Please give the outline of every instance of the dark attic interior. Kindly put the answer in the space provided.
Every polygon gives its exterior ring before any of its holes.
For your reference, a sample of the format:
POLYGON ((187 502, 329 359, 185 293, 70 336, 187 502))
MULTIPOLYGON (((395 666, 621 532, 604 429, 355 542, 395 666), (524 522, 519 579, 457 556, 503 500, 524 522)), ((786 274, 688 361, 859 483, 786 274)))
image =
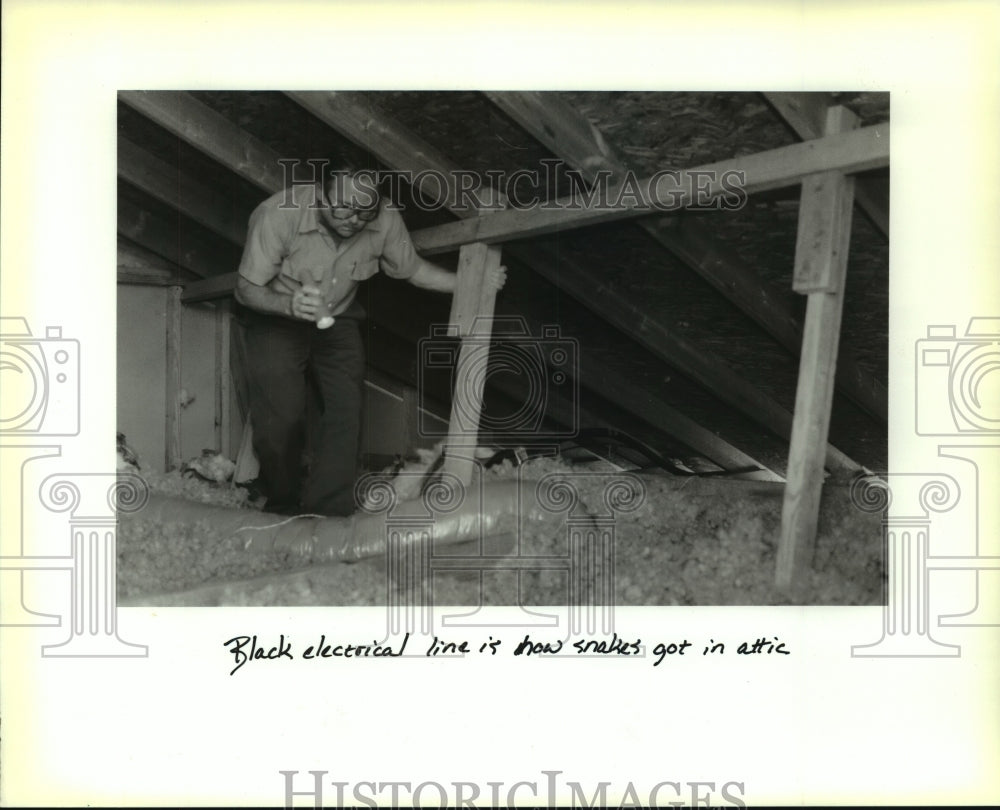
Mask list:
POLYGON ((118 597, 123 605, 380 605, 432 593, 434 604, 566 604, 573 594, 622 605, 881 604, 884 599, 881 518, 867 489, 887 467, 889 97, 887 93, 605 92, 213 92, 121 91, 118 103, 118 424, 122 475, 140 476, 150 495, 139 511, 119 510, 118 597), (267 196, 311 177, 309 161, 335 156, 395 178, 389 190, 419 254, 460 273, 455 295, 428 292, 379 273, 359 285, 367 363, 359 467, 366 488, 352 518, 284 518, 262 512, 254 496, 245 347, 233 292, 250 215, 267 196), (507 266, 507 284, 494 296, 482 279, 495 264, 507 266), (402 574, 393 555, 410 561, 402 574))

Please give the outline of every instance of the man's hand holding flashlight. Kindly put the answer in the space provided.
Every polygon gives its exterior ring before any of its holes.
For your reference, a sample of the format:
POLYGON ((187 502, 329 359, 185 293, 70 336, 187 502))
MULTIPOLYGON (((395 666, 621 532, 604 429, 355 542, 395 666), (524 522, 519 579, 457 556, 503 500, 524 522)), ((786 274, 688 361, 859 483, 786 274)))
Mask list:
POLYGON ((315 321, 320 317, 325 314, 326 306, 321 297, 319 288, 312 285, 303 285, 292 294, 290 308, 292 317, 300 320, 315 321))

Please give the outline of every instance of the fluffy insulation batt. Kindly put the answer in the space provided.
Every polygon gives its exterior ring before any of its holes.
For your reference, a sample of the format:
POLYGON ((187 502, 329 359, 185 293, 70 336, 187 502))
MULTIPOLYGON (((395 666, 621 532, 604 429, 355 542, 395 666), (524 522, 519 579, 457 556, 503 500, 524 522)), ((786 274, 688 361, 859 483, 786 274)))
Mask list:
MULTIPOLYGON (((612 524, 599 522, 607 514, 607 487, 614 474, 585 474, 555 458, 536 459, 516 468, 508 462, 480 472, 475 480, 486 493, 492 483, 520 479, 524 492, 533 492, 538 481, 570 481, 579 499, 571 509, 523 510, 523 514, 498 515, 489 523, 492 534, 441 549, 435 542, 432 555, 465 556, 477 563, 464 570, 437 570, 418 577, 400 577, 384 553, 349 564, 325 558, 319 561, 283 550, 247 551, 249 531, 223 532, 209 520, 158 522, 138 513, 120 518, 118 532, 118 584, 121 605, 384 605, 432 583, 434 604, 567 604, 568 578, 566 570, 511 570, 503 561, 516 557, 567 557, 570 524, 592 528, 613 525, 613 599, 618 605, 873 605, 882 603, 883 571, 880 513, 859 510, 852 502, 848 487, 825 486, 812 574, 791 594, 780 593, 773 585, 783 488, 780 484, 690 477, 636 476, 645 492, 636 509, 615 511, 612 524)), ((175 474, 145 476, 151 491, 238 510, 253 509, 242 489, 216 485, 175 474)), ((287 519, 262 513, 247 515, 263 526, 287 519)))

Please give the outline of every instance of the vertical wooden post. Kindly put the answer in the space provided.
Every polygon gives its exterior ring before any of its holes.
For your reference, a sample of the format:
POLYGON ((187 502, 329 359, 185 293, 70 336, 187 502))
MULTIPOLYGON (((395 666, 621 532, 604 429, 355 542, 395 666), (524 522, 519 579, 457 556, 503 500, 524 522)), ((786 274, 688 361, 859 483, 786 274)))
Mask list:
POLYGON ((466 485, 471 481, 473 448, 478 442, 478 432, 489 351, 496 291, 485 283, 489 271, 500 266, 501 248, 481 243, 470 243, 460 249, 457 284, 453 299, 450 323, 456 326, 461 341, 455 374, 455 382, 446 448, 455 451, 466 447, 460 458, 449 454, 444 463, 444 470, 455 475, 466 485))
POLYGON ((215 404, 215 447, 225 458, 232 458, 231 435, 231 415, 232 383, 230 367, 231 319, 231 301, 227 298, 216 301, 215 318, 215 367, 216 371, 215 404))
POLYGON ((182 287, 172 286, 167 289, 166 310, 166 356, 165 405, 166 413, 165 436, 165 468, 168 472, 178 468, 181 463, 181 443, 180 439, 181 413, 180 395, 181 385, 181 339, 182 305, 181 301, 182 287))
MULTIPOLYGON (((803 180, 799 214, 793 289, 808 296, 783 507, 781 533, 777 555, 776 586, 788 592, 812 564, 832 404, 852 215, 854 179, 839 172, 823 172, 803 180)), ((832 107, 827 111, 826 135, 858 127, 856 117, 844 107, 832 107)))

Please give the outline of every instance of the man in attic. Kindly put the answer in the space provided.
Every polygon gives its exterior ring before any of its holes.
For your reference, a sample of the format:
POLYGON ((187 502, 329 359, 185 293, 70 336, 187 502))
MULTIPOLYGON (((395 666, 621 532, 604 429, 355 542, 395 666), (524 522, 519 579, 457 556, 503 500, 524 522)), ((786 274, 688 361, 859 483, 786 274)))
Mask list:
MULTIPOLYGON (((453 293, 457 276, 416 255, 400 213, 379 192, 371 176, 343 163, 328 164, 321 183, 296 185, 267 198, 251 215, 234 297, 244 308, 248 387, 254 450, 260 465, 258 485, 267 498, 266 511, 282 514, 350 515, 353 511, 365 361, 360 326, 365 314, 355 295, 358 283, 379 272, 434 292, 453 293), (314 381, 321 401, 315 430, 305 431, 308 374, 314 381), (306 436, 314 437, 307 471, 302 464, 306 436)), ((496 290, 504 286, 506 270, 501 267, 490 275, 489 282, 496 290)))

